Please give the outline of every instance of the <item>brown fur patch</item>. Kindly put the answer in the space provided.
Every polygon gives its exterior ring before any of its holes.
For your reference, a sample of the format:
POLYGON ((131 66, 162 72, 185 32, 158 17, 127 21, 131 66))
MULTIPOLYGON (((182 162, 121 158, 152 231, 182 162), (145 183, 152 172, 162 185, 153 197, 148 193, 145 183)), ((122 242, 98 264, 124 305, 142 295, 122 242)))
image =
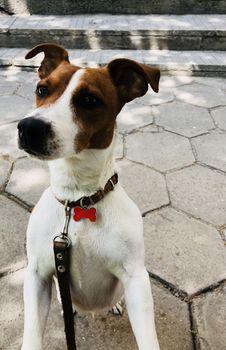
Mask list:
POLYGON ((39 81, 38 85, 43 85, 48 87, 48 93, 46 97, 42 97, 42 98, 37 95, 36 96, 36 103, 37 107, 39 107, 49 105, 55 102, 63 93, 68 85, 69 82, 73 74, 80 68, 73 65, 63 60, 60 64, 50 75, 43 79, 39 81))
POLYGON ((38 45, 37 45, 27 52, 25 59, 29 59, 35 56, 40 52, 44 52, 44 58, 38 70, 38 72, 40 79, 43 79, 51 74, 51 72, 57 68, 57 66, 59 66, 62 61, 68 62, 69 64, 68 52, 61 46, 55 44, 49 43, 43 43, 38 45))
POLYGON ((122 106, 118 97, 117 90, 110 77, 107 68, 87 68, 81 79, 79 86, 77 86, 73 94, 71 102, 75 113, 74 121, 79 127, 80 131, 75 140, 75 147, 77 152, 85 148, 103 149, 109 146, 112 140, 114 131, 116 117, 121 109, 122 106), (98 106, 90 109, 79 105, 77 100, 80 93, 87 94, 91 94, 100 99, 102 103, 98 106))

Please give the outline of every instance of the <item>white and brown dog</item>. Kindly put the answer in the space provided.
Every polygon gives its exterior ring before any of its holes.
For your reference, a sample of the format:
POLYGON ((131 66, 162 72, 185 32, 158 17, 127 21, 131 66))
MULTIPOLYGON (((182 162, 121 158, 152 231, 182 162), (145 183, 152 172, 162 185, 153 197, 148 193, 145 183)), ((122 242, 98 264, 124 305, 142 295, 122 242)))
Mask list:
MULTIPOLYGON (((32 156, 49 162, 51 187, 46 190, 31 214, 27 232, 27 243, 28 265, 25 278, 24 289, 25 315, 24 335, 22 350, 41 350, 51 297, 52 280, 55 273, 55 267, 53 249, 53 237, 60 233, 65 216, 64 207, 58 200, 74 201, 83 196, 89 195, 104 187, 109 178, 115 173, 114 151, 116 118, 125 103, 143 95, 147 92, 149 84, 157 93, 160 75, 159 70, 127 59, 115 59, 103 68, 83 68, 70 64, 67 51, 63 48, 53 44, 41 44, 29 51, 25 58, 31 58, 40 52, 44 52, 45 56, 39 69, 40 80, 37 85, 36 94, 37 108, 18 124, 19 146, 32 156)), ((84 219, 77 222, 70 219, 69 236, 72 242, 70 278, 73 303, 77 310, 88 310, 95 311, 112 308, 124 295, 129 317, 139 350, 159 350, 155 327, 153 303, 149 277, 144 265, 144 251, 142 217, 137 207, 119 184, 96 205, 97 219, 95 223, 84 219)))

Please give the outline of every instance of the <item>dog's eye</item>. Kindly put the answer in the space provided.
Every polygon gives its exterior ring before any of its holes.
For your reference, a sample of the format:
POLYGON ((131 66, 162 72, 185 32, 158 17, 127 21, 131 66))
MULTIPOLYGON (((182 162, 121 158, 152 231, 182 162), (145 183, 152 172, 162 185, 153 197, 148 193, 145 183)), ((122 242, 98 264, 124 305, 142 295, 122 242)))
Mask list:
POLYGON ((36 90, 37 95, 42 98, 46 96, 48 94, 48 90, 47 86, 41 85, 39 85, 36 90))
POLYGON ((81 95, 76 98, 76 104, 84 108, 90 108, 88 109, 99 107, 101 104, 102 106, 102 101, 96 96, 92 94, 83 94, 85 95, 81 95))

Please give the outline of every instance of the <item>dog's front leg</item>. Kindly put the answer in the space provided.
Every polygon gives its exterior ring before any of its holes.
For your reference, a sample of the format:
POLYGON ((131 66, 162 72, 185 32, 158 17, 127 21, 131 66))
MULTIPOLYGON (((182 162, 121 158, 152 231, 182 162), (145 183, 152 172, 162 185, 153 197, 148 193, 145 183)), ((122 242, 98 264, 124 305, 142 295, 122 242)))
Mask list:
POLYGON ((41 350, 44 332, 45 327, 48 314, 51 297, 52 283, 52 278, 45 279, 40 276, 35 268, 28 267, 25 275, 24 288, 24 306, 25 310, 24 327, 24 334, 23 341, 22 350, 41 350))
POLYGON ((155 328, 153 300, 152 295, 150 281, 146 269, 143 267, 135 271, 134 271, 132 275, 127 274, 124 276, 122 281, 124 286, 125 298, 126 303, 129 317, 134 334, 135 335, 139 350, 159 350, 159 346, 155 328))

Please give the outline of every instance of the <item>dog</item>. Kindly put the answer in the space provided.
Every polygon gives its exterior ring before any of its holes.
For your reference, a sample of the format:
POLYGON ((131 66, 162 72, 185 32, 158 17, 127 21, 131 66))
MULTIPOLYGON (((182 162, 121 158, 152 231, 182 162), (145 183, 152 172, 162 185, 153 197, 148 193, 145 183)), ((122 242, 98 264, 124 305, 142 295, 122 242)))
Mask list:
MULTIPOLYGON (((62 201, 74 201, 94 193, 106 184, 116 171, 114 159, 114 150, 116 134, 116 118, 124 104, 146 94, 149 84, 155 93, 159 88, 160 71, 132 60, 120 58, 112 60, 107 66, 99 68, 81 68, 70 63, 67 52, 63 47, 53 44, 45 43, 32 48, 25 57, 29 59, 44 51, 44 58, 38 70, 40 80, 36 89, 36 108, 18 123, 18 146, 31 156, 48 162, 50 171, 50 186, 43 194, 31 214, 27 231, 27 247, 28 265, 26 271, 24 285, 24 300, 25 314, 22 350, 41 350, 43 346, 43 337, 51 299, 52 279, 56 275, 53 249, 53 238, 61 231, 65 216, 62 201)), ((70 274, 70 285, 72 300, 76 310, 90 311, 109 310, 124 296, 130 322, 139 350, 160 350, 155 327, 153 302, 149 277, 144 264, 144 250, 142 217, 136 205, 129 197, 118 182, 107 195, 94 206, 96 210, 96 222, 85 219, 78 221, 71 219, 69 225, 69 236, 71 241, 70 274)))

